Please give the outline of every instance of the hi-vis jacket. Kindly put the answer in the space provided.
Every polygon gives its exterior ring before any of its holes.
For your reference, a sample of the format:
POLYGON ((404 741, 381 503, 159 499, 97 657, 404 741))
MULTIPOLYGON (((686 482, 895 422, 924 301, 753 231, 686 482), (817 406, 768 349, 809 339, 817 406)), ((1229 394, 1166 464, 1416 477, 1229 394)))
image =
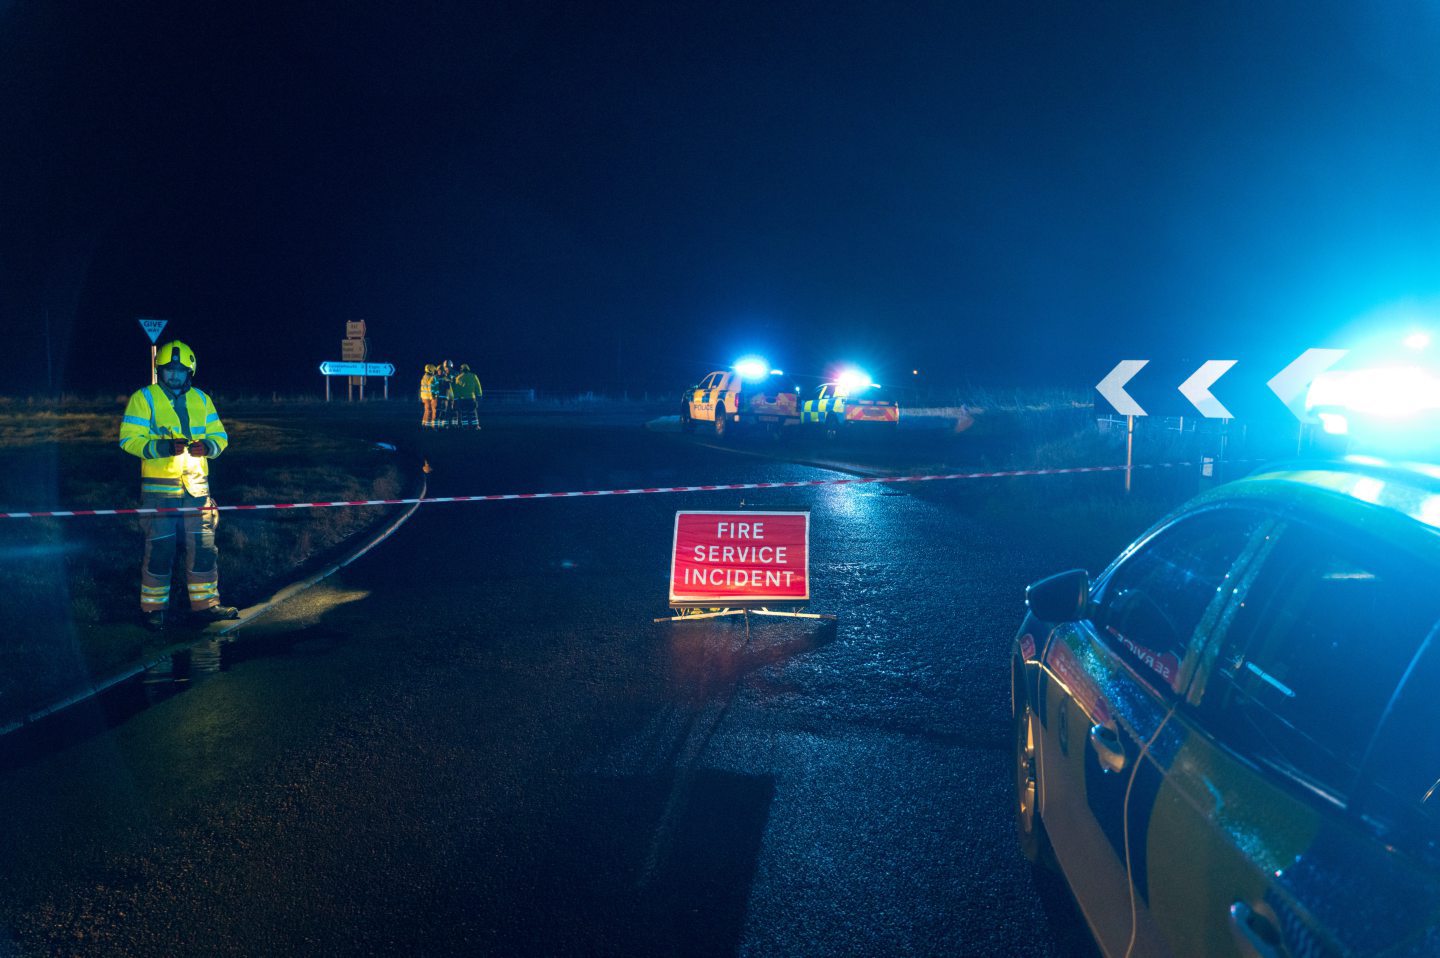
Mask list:
POLYGON ((161 385, 153 384, 135 392, 128 402, 119 431, 119 445, 124 451, 142 459, 141 475, 143 492, 178 496, 183 492, 199 497, 209 496, 207 457, 190 455, 187 451, 173 457, 159 447, 159 441, 181 438, 187 441, 204 440, 211 457, 218 456, 228 445, 228 436, 209 396, 200 390, 190 386, 174 401, 161 385))
POLYGON ((479 399, 483 394, 483 389, 477 376, 472 371, 462 371, 453 379, 452 399, 479 399))
POLYGON ((434 374, 426 373, 421 376, 419 395, 420 400, 425 401, 433 398, 432 389, 434 374))

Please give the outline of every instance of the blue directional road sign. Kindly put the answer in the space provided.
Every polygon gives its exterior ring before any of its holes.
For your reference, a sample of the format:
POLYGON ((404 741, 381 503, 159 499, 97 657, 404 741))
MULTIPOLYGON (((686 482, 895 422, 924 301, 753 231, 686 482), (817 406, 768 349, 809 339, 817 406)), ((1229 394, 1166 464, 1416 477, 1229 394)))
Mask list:
POLYGON ((350 376, 389 377, 395 375, 395 367, 391 363, 342 362, 327 361, 320 364, 319 368, 321 373, 328 376, 350 376))

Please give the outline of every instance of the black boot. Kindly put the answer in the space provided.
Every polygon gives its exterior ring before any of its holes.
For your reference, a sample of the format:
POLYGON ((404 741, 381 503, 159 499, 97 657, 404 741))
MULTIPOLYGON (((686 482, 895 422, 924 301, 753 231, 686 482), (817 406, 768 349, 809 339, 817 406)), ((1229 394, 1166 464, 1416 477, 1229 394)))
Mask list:
POLYGON ((142 624, 151 631, 155 632, 159 632, 164 629, 165 619, 165 614, 164 610, 153 610, 146 612, 142 612, 141 617, 142 624))
POLYGON ((239 619, 239 612, 237 608, 220 605, 216 605, 191 613, 197 620, 207 623, 219 621, 239 619))

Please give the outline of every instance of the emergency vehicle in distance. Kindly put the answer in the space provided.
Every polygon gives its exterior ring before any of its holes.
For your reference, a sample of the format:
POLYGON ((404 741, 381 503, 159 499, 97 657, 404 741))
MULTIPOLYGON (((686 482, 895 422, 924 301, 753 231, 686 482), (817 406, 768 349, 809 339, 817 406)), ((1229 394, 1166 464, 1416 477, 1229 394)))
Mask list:
POLYGON ((762 429, 778 436, 783 430, 800 424, 798 388, 781 370, 773 368, 763 359, 751 357, 739 361, 728 370, 712 371, 683 393, 680 414, 682 431, 693 432, 699 423, 709 423, 717 437, 725 437, 733 428, 762 429))
POLYGON ((801 410, 801 421, 804 426, 822 428, 827 438, 833 438, 852 427, 876 424, 897 428, 900 417, 899 402, 879 384, 872 381, 868 375, 858 370, 845 370, 835 381, 821 384, 815 398, 804 401, 801 410))

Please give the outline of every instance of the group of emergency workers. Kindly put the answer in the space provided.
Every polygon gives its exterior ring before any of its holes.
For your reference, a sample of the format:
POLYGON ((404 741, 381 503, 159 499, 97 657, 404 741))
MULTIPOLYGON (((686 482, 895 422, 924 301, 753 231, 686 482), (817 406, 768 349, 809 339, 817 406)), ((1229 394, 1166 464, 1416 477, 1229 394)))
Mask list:
POLYGON ((479 429, 478 403, 483 393, 481 383, 468 364, 461 364, 457 373, 449 359, 436 364, 426 364, 420 383, 419 397, 422 403, 422 428, 461 427, 479 429))

